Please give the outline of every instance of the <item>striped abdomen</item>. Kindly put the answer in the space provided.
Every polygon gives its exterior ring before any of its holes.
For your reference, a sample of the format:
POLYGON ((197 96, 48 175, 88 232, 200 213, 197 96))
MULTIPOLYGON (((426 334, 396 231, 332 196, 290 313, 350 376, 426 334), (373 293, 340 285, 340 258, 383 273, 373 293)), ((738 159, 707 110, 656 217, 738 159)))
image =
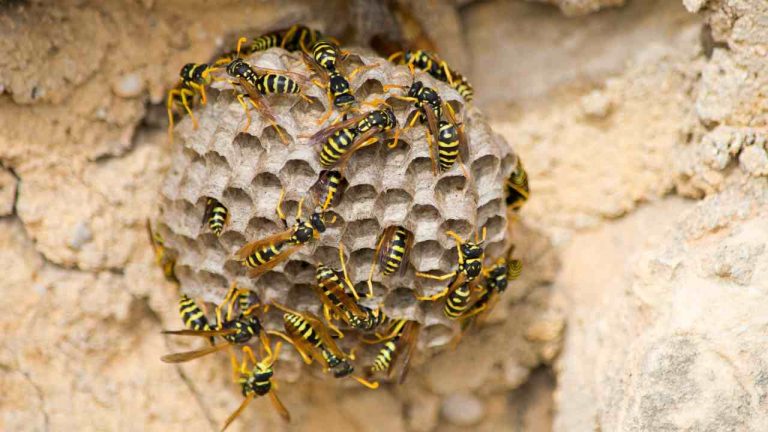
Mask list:
POLYGON ((279 46, 282 42, 282 36, 280 32, 272 32, 263 35, 253 40, 251 44, 246 47, 243 51, 246 55, 261 51, 264 51, 270 48, 279 46))
POLYGON ((273 244, 275 243, 264 246, 260 249, 255 251, 244 260, 246 266, 254 268, 267 264, 279 254, 284 244, 284 243, 273 244))
POLYGON ((328 71, 336 71, 337 55, 337 51, 335 46, 326 41, 318 41, 313 48, 313 58, 319 65, 328 71))
POLYGON ((391 275, 399 269, 406 251, 406 244, 409 234, 403 227, 397 227, 391 241, 391 245, 388 256, 386 258, 385 265, 383 271, 383 275, 391 275))
POLYGON ((324 348, 323 344, 315 330, 311 326, 303 317, 292 313, 285 313, 283 317, 286 330, 289 334, 300 338, 319 348, 324 348))
POLYGON ((439 122, 437 143, 438 145, 438 160, 441 171, 447 171, 453 166, 456 161, 459 154, 459 137, 457 129, 452 123, 444 121, 439 122))
POLYGON ((320 162, 323 167, 332 167, 347 151, 354 141, 357 135, 357 130, 353 128, 344 128, 331 135, 323 146, 320 152, 320 162))
POLYGON ((456 72, 451 71, 453 81, 452 86, 467 102, 471 102, 474 94, 473 88, 466 78, 462 75, 456 72))
POLYGON ((452 292, 446 299, 444 310, 445 316, 452 319, 456 319, 462 316, 466 311, 470 305, 471 288, 469 283, 464 283, 452 292))
POLYGON ((227 217, 227 208, 223 206, 220 202, 213 198, 208 198, 206 206, 207 206, 206 213, 208 216, 208 225, 211 230, 216 236, 220 236, 223 230, 227 217))
POLYGON ((333 292, 329 289, 334 286, 343 286, 342 283, 337 274, 333 269, 323 265, 318 265, 316 273, 316 280, 323 291, 323 295, 329 299, 333 305, 340 309, 344 310, 344 306, 333 292))
POLYGON ((371 369, 373 372, 382 371, 387 371, 391 364, 393 354, 395 351, 397 346, 396 343, 398 338, 394 338, 391 340, 386 342, 375 358, 372 365, 371 369))
POLYGON ((256 80, 256 87, 259 92, 263 94, 274 94, 278 93, 283 94, 288 94, 299 93, 301 87, 294 80, 284 75, 274 74, 271 73, 259 76, 256 80))
POLYGON ((208 331, 212 329, 203 310, 199 307, 195 301, 186 295, 182 295, 179 304, 179 310, 183 323, 188 329, 200 331, 208 331))

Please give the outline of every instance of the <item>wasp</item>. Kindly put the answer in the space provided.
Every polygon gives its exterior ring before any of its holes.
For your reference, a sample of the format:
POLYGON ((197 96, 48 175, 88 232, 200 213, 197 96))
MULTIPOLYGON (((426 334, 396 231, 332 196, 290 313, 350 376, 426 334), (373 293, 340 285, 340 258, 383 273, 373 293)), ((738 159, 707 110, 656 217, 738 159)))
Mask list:
POLYGON ((310 313, 300 313, 277 303, 271 304, 283 312, 285 334, 277 331, 270 331, 270 333, 284 339, 296 349, 306 364, 311 364, 313 360, 321 363, 326 372, 330 371, 336 379, 350 376, 361 384, 372 389, 378 388, 378 382, 370 382, 361 377, 353 375, 354 368, 350 361, 354 359, 352 355, 347 355, 340 349, 319 318, 310 313))
POLYGON ((203 225, 207 224, 209 228, 217 237, 221 236, 223 230, 229 219, 228 209, 220 202, 214 198, 208 197, 206 200, 206 205, 202 220, 203 225))
POLYGON ((296 51, 300 50, 306 54, 311 54, 310 48, 318 41, 322 39, 332 39, 325 36, 319 31, 300 24, 295 24, 286 31, 281 42, 281 47, 289 51, 296 51))
POLYGON ((190 117, 194 129, 198 129, 198 123, 191 109, 195 99, 199 94, 201 102, 204 106, 207 102, 205 87, 210 85, 214 78, 211 73, 218 68, 211 65, 205 64, 188 63, 182 67, 177 85, 168 92, 166 105, 169 122, 169 138, 172 140, 174 122, 173 113, 174 107, 180 104, 186 111, 190 117))
POLYGON ((482 244, 486 237, 486 231, 483 227, 482 234, 482 239, 478 240, 476 232, 474 242, 468 241, 464 242, 459 235, 452 231, 447 231, 446 235, 453 237, 456 242, 458 253, 458 261, 457 270, 440 276, 424 273, 416 273, 417 276, 441 281, 451 279, 447 288, 431 296, 418 296, 417 300, 433 301, 446 296, 446 302, 443 313, 449 318, 455 319, 460 317, 473 302, 473 291, 471 283, 481 272, 483 267, 484 249, 482 244))
POLYGON ((528 199, 530 194, 527 173, 523 166, 520 158, 518 157, 516 165, 514 169, 505 183, 505 187, 506 203, 508 207, 513 210, 519 210, 525 203, 528 199))
POLYGON ((364 147, 371 145, 379 140, 378 134, 397 129, 398 124, 394 112, 391 107, 386 107, 360 114, 319 131, 309 139, 309 144, 314 145, 322 143, 322 147, 319 153, 320 163, 324 168, 340 167, 340 172, 343 172, 343 168, 351 155, 356 151, 364 147))
POLYGON ((375 249, 374 256, 369 275, 368 281, 369 291, 372 291, 372 280, 377 261, 382 274, 387 277, 396 273, 401 274, 405 271, 408 261, 413 242, 413 235, 407 230, 401 226, 389 226, 382 233, 375 249))
MULTIPOLYGON (((247 40, 242 36, 238 41, 236 57, 229 62, 226 68, 227 74, 234 79, 231 83, 243 89, 245 93, 239 93, 236 97, 246 114, 247 122, 243 130, 247 130, 251 122, 250 114, 245 100, 247 96, 249 103, 277 130, 282 142, 287 145, 287 140, 278 126, 274 115, 262 96, 272 94, 297 94, 307 101, 312 101, 302 92, 300 84, 296 80, 303 81, 304 77, 288 72, 251 66, 240 57, 241 44, 247 40)), ((226 57, 218 61, 223 63, 230 59, 226 57)))
POLYGON ((486 313, 493 309, 498 301, 499 297, 507 288, 509 281, 517 279, 520 275, 522 271, 522 261, 511 257, 514 250, 514 245, 509 251, 506 257, 499 258, 490 269, 483 269, 484 281, 480 287, 480 293, 477 299, 466 313, 459 318, 465 320, 482 313, 486 313))
MULTIPOLYGON (((327 40, 320 40, 312 46, 312 55, 303 54, 304 62, 320 76, 326 84, 316 81, 312 82, 319 87, 326 89, 330 105, 344 113, 348 112, 355 105, 356 101, 350 85, 349 80, 365 69, 377 67, 377 65, 362 65, 345 76, 340 69, 340 63, 348 54, 342 53, 337 44, 327 40)), ((321 125, 330 117, 332 110, 329 109, 316 123, 321 125)))
POLYGON ((234 345, 242 345, 250 342, 253 337, 258 337, 266 351, 270 353, 269 341, 259 319, 254 313, 259 304, 250 305, 248 309, 239 310, 235 316, 235 307, 242 295, 242 290, 237 289, 233 282, 223 302, 215 308, 216 322, 209 330, 186 329, 182 330, 163 330, 163 334, 206 337, 220 336, 224 341, 214 345, 190 351, 170 354, 163 356, 161 360, 168 363, 177 363, 189 361, 225 349, 229 350, 233 371, 237 371, 237 366, 234 354, 230 348, 234 345), (223 315, 223 308, 226 308, 226 315, 223 315))
MULTIPOLYGON (((438 166, 441 173, 450 169, 457 160, 468 160, 468 147, 467 140, 462 124, 457 121, 456 114, 451 105, 444 102, 435 89, 425 86, 423 82, 414 80, 408 88, 406 96, 394 95, 395 98, 412 102, 415 108, 408 116, 403 130, 413 127, 417 121, 427 125, 427 142, 429 147, 434 175, 438 173, 438 166), (433 147, 437 146, 437 157, 435 157, 433 147), (449 121, 442 119, 444 112, 449 121)), ((403 86, 391 85, 385 85, 384 90, 397 87, 404 88, 403 86)), ((468 174, 464 168, 465 174, 468 178, 468 174)), ((396 146, 397 136, 394 141, 396 146)))
POLYGON ((371 341, 369 340, 363 340, 367 343, 377 343, 382 341, 386 341, 377 354, 370 369, 370 373, 385 372, 389 378, 393 375, 395 370, 399 370, 398 375, 398 383, 402 384, 405 379, 409 366, 412 353, 416 345, 418 336, 420 331, 420 324, 416 321, 405 319, 394 320, 388 336, 371 341))
POLYGON ((153 231, 150 221, 147 218, 146 223, 146 228, 151 246, 152 245, 155 255, 155 261, 161 268, 166 280, 179 284, 179 281, 175 273, 175 258, 171 256, 165 246, 164 238, 158 233, 153 231))
POLYGON ((325 170, 320 173, 317 180, 310 189, 310 192, 316 205, 323 211, 338 204, 341 199, 348 184, 347 180, 342 176, 340 172, 331 170, 325 170))
MULTIPOLYGON (((340 333, 332 323, 332 318, 340 319, 350 326, 354 328, 366 331, 376 327, 386 318, 380 308, 372 309, 357 303, 359 296, 348 276, 344 258, 343 245, 339 244, 339 255, 342 269, 341 273, 321 263, 317 265, 316 272, 317 285, 313 286, 323 304, 323 312, 327 322, 336 332, 340 333)), ((369 296, 372 296, 372 291, 369 291, 369 296)))
POLYGON ((282 189, 276 211, 286 230, 276 234, 248 243, 235 253, 235 257, 250 269, 248 274, 252 277, 256 277, 271 269, 289 257, 301 247, 313 239, 318 238, 320 234, 325 232, 326 226, 322 212, 313 212, 308 221, 302 220, 304 197, 299 201, 295 224, 289 228, 282 207, 285 190, 282 189))
POLYGON ((272 381, 274 373, 273 366, 279 354, 282 345, 279 341, 275 346, 274 350, 265 358, 261 362, 257 360, 252 350, 248 346, 243 347, 243 359, 238 369, 239 373, 238 383, 241 387, 241 391, 244 399, 240 405, 227 419, 221 431, 223 432, 245 409, 254 398, 261 396, 268 395, 275 409, 286 421, 290 421, 290 413, 280 400, 275 391, 272 381), (253 368, 248 369, 248 359, 253 364, 253 368))
POLYGON ((472 86, 464 76, 451 69, 445 61, 439 58, 437 54, 433 52, 425 50, 407 50, 394 53, 387 60, 399 64, 412 66, 425 72, 437 79, 447 83, 452 87, 468 102, 472 100, 474 93, 472 86))

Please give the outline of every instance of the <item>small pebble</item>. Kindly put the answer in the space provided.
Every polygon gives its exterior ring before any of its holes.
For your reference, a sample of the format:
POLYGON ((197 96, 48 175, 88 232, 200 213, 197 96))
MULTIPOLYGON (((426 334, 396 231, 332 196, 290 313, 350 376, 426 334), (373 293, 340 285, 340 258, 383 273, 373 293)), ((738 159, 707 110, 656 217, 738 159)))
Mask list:
POLYGON ((92 240, 92 232, 89 226, 82 220, 75 228, 72 236, 70 240, 69 245, 72 249, 78 250, 85 244, 92 240))
POLYGON ((441 410, 442 416, 448 421, 453 424, 461 426, 469 426, 479 423, 485 412, 485 408, 480 400, 475 396, 471 394, 463 394, 459 393, 450 395, 443 400, 441 410))
POLYGON ((122 75, 113 86, 114 92, 119 96, 127 98, 139 96, 144 89, 144 83, 140 74, 136 72, 122 75))

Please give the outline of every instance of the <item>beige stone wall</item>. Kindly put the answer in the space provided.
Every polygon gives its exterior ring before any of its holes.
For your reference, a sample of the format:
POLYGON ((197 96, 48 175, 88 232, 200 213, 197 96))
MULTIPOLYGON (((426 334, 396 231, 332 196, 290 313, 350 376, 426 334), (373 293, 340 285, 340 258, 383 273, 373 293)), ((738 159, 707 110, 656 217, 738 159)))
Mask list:
MULTIPOLYGON (((424 2, 422 13, 439 22, 431 27, 446 58, 464 68, 477 89, 476 104, 527 163, 533 196, 512 231, 527 268, 521 281, 512 285, 486 325, 459 345, 412 372, 406 385, 371 391, 309 375, 298 384, 281 383, 279 393, 296 421, 284 426, 266 400, 257 400, 231 430, 353 430, 676 431, 768 431, 768 319, 768 261, 765 255, 768 158, 765 147, 768 32, 765 1, 743 0, 558 1, 560 8, 530 1, 424 2)), ((183 62, 207 60, 221 43, 244 31, 254 33, 300 20, 347 35, 353 27, 364 29, 363 2, 265 2, 245 7, 236 2, 26 2, 0 5, 0 225, 0 307, 0 430, 216 430, 241 400, 222 356, 175 367, 159 362, 160 355, 185 345, 160 335, 160 329, 178 327, 175 288, 162 279, 143 231, 143 221, 155 211, 162 179, 171 162, 162 101, 183 62)))

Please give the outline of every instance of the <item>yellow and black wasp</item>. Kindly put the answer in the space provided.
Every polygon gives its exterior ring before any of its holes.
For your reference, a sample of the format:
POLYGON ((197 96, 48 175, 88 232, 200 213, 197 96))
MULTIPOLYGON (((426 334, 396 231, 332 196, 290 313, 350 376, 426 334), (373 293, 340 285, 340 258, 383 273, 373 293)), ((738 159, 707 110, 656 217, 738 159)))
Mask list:
POLYGON ((530 194, 527 173, 523 166, 520 158, 518 157, 515 168, 505 182, 505 187, 506 203, 508 207, 513 210, 519 210, 525 203, 528 199, 530 194))
MULTIPOLYGON (((395 98, 414 103, 415 110, 409 113, 403 130, 413 127, 417 120, 427 125, 427 137, 433 168, 433 173, 444 172, 450 169, 457 160, 468 160, 468 148, 467 139, 462 125, 457 121, 455 113, 451 105, 443 101, 436 90, 426 86, 420 81, 415 81, 408 87, 406 96, 394 95, 395 98), (433 145, 436 145, 437 157, 434 156, 433 145), (444 113, 449 121, 442 119, 444 113)), ((383 89, 402 87, 394 85, 386 85, 383 89)))
POLYGON ((284 312, 283 316, 285 333, 270 331, 269 333, 280 337, 293 345, 306 364, 311 364, 313 360, 318 362, 322 365, 326 372, 330 371, 335 378, 343 378, 349 376, 368 388, 374 389, 378 388, 378 382, 370 382, 361 377, 353 375, 354 367, 350 362, 353 358, 342 351, 331 336, 319 318, 310 313, 301 313, 274 302, 272 305, 284 312))
POLYGON ((198 123, 191 109, 197 96, 200 95, 200 100, 203 105, 207 104, 206 90, 206 86, 210 85, 213 80, 211 73, 217 68, 207 64, 188 63, 182 67, 177 85, 168 92, 167 100, 166 104, 169 121, 169 136, 172 140, 174 122, 173 113, 174 107, 180 104, 186 111, 190 117, 194 129, 198 129, 198 123))
MULTIPOLYGON (((357 102, 348 81, 363 70, 375 67, 378 65, 363 65, 355 69, 346 76, 342 71, 339 65, 348 54, 342 53, 338 45, 328 40, 320 40, 312 46, 312 55, 303 54, 304 60, 307 65, 323 78, 324 83, 313 81, 318 87, 326 89, 330 105, 334 107, 343 113, 349 112, 357 102)), ((322 124, 330 117, 332 110, 329 109, 316 123, 322 124)))
POLYGON ((268 395, 275 409, 285 421, 290 421, 290 413, 277 396, 272 379, 274 374, 274 370, 273 366, 279 354, 282 345, 279 341, 275 346, 274 350, 265 358, 261 361, 257 361, 256 357, 250 347, 243 347, 243 359, 238 369, 239 373, 238 383, 241 387, 241 391, 244 399, 240 405, 227 419, 221 431, 223 432, 244 410, 250 403, 256 397, 268 395), (249 369, 248 364, 249 359, 253 366, 249 369))
POLYGON ((375 110, 360 114, 341 122, 323 129, 310 137, 309 141, 311 145, 323 144, 319 153, 320 164, 326 168, 339 167, 339 171, 343 173, 343 169, 350 156, 356 151, 380 140, 376 135, 397 129, 398 124, 392 107, 387 106, 375 110))
POLYGON ((221 236, 223 230, 229 219, 228 209, 220 202, 214 198, 208 197, 206 200, 206 205, 202 220, 203 225, 207 224, 209 228, 217 237, 221 236))
POLYGON ((332 170, 323 170, 319 175, 317 181, 310 187, 310 193, 316 206, 320 207, 321 211, 325 211, 329 208, 337 205, 341 199, 348 184, 347 180, 342 176, 340 172, 332 170))
POLYGON ((338 45, 338 41, 324 35, 319 31, 300 24, 295 24, 285 31, 285 33, 281 42, 281 47, 292 52, 300 50, 306 54, 311 54, 311 47, 317 42, 321 40, 331 40, 338 45))
POLYGON ((164 238, 152 229, 150 221, 147 218, 146 223, 146 228, 149 240, 153 248, 155 255, 155 260, 158 266, 160 266, 166 279, 167 280, 178 284, 179 281, 175 273, 175 258, 171 256, 165 246, 164 238))
POLYGON ((395 370, 398 370, 398 383, 402 384, 406 377, 409 366, 412 353, 416 345, 421 326, 417 321, 405 319, 399 319, 393 321, 387 336, 381 337, 375 340, 364 340, 365 343, 376 343, 385 341, 383 345, 377 354, 370 368, 370 373, 383 372, 389 377, 393 376, 395 370))
POLYGON ((483 267, 484 253, 483 243, 486 236, 486 231, 483 227, 482 234, 482 239, 478 240, 476 232, 474 242, 468 241, 463 241, 459 235, 452 231, 447 231, 446 235, 453 237, 456 242, 458 254, 458 261, 457 270, 440 276, 424 273, 416 273, 417 276, 441 281, 450 279, 449 286, 432 296, 419 296, 417 300, 432 301, 446 297, 444 313, 448 318, 456 319, 465 313, 474 301, 474 291, 471 283, 481 272, 483 267))
POLYGON ((369 291, 372 291, 372 280, 377 261, 381 272, 385 276, 389 276, 396 273, 401 274, 404 272, 408 264, 410 251, 412 247, 414 236, 402 226, 388 226, 381 235, 374 252, 374 259, 371 265, 368 281, 369 291))
POLYGON ((514 250, 514 245, 508 252, 506 257, 499 258, 490 269, 483 269, 484 278, 482 283, 479 287, 480 292, 477 299, 460 319, 465 320, 482 313, 487 313, 491 311, 498 301, 499 297, 507 288, 509 281, 517 279, 520 275, 522 271, 522 261, 511 257, 514 250))
POLYGON ((248 303, 248 308, 244 310, 240 309, 244 304, 242 299, 251 299, 250 294, 239 289, 233 282, 223 302, 215 308, 216 322, 212 325, 210 330, 187 329, 183 330, 163 331, 163 334, 204 337, 209 338, 218 336, 225 340, 214 345, 190 351, 170 354, 163 356, 161 360, 168 363, 177 363, 189 361, 225 349, 229 350, 233 371, 237 371, 237 364, 231 348, 234 345, 242 345, 250 342, 254 337, 258 337, 266 351, 270 353, 269 341, 259 319, 255 314, 255 310, 261 305, 248 303), (226 315, 222 312, 226 307, 226 315))
MULTIPOLYGON (((348 276, 344 258, 343 246, 339 244, 339 253, 342 270, 341 272, 319 263, 316 268, 316 279, 317 285, 313 286, 323 305, 323 313, 329 326, 339 333, 338 329, 332 324, 333 319, 341 320, 351 327, 365 331, 374 329, 386 318, 379 307, 372 309, 358 303, 359 296, 348 276)), ((368 296, 373 296, 371 291, 368 296)))
POLYGON ((299 201, 295 224, 289 228, 282 207, 285 191, 282 189, 276 210, 278 216, 286 227, 285 231, 248 243, 235 253, 235 257, 250 269, 248 274, 252 277, 256 277, 273 268, 286 259, 311 240, 319 237, 326 229, 323 212, 313 212, 308 221, 302 220, 304 197, 299 201))
MULTIPOLYGON (((246 101, 246 96, 250 103, 277 131, 283 143, 288 144, 287 140, 277 124, 276 118, 264 99, 263 95, 276 94, 296 94, 306 100, 311 101, 302 91, 301 86, 296 80, 303 81, 304 77, 290 72, 256 67, 248 64, 239 56, 241 44, 247 40, 241 37, 238 41, 237 54, 226 67, 227 74, 234 79, 233 84, 243 89, 245 93, 238 93, 236 98, 245 111, 247 120, 244 129, 246 131, 252 122, 246 101)), ((230 59, 224 58, 222 62, 230 59)))
POLYGON ((468 103, 472 100, 474 93, 472 86, 464 76, 449 67, 447 63, 439 57, 436 53, 425 50, 405 50, 393 54, 387 59, 397 64, 410 65, 427 73, 437 79, 447 83, 453 87, 468 103))

